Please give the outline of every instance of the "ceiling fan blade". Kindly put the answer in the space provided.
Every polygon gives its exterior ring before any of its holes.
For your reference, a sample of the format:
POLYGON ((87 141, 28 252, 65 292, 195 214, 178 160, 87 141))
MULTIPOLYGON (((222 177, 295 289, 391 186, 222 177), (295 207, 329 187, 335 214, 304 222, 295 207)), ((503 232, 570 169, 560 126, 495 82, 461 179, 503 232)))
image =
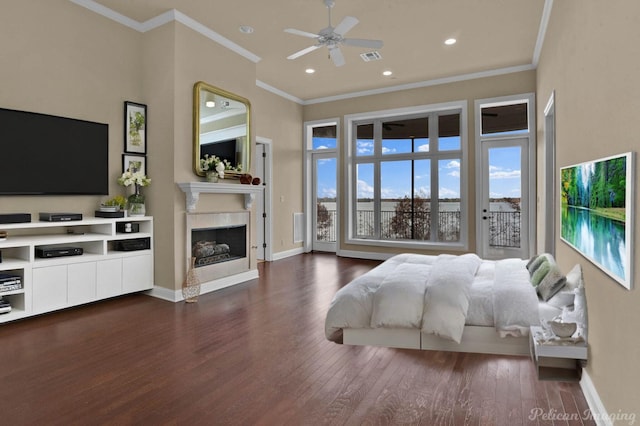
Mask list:
POLYGON ((349 16, 347 16, 335 27, 334 32, 342 36, 345 34, 357 24, 358 24, 359 20, 357 18, 349 16))
POLYGON ((356 39, 352 38, 347 38, 343 40, 343 44, 352 46, 365 47, 365 48, 378 49, 383 46, 383 40, 356 39))
POLYGON ((334 47, 329 49, 329 53, 332 60, 335 66, 339 67, 344 65, 345 64, 345 60, 343 55, 339 47, 334 47))
POLYGON ((289 28, 283 30, 288 33, 302 36, 310 38, 317 38, 320 37, 316 34, 300 30, 289 28))
POLYGON ((314 45, 309 47, 308 47, 297 52, 296 52, 286 58, 292 60, 311 52, 320 48, 322 46, 320 45, 314 45))

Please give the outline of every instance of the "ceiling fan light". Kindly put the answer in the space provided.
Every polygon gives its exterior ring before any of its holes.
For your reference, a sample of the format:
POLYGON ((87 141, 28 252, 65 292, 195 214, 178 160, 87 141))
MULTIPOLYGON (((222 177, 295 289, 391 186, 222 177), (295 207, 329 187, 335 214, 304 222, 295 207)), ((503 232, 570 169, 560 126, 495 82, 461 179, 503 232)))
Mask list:
POLYGON ((456 43, 458 41, 454 38, 448 38, 450 39, 446 39, 444 42, 445 45, 452 45, 456 43))

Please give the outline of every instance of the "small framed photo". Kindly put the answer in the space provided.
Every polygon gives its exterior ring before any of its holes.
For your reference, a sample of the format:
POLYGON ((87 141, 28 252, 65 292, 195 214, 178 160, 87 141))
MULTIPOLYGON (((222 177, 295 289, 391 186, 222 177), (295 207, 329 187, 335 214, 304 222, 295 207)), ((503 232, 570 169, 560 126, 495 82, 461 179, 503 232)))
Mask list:
POLYGON ((147 175, 146 168, 146 156, 142 155, 128 154, 122 154, 123 168, 123 173, 127 171, 139 171, 143 173, 141 174, 147 175))
POLYGON ((127 101, 125 101, 124 106, 124 130, 124 137, 125 143, 124 152, 131 153, 146 154, 147 148, 146 132, 147 122, 147 109, 146 105, 127 101))

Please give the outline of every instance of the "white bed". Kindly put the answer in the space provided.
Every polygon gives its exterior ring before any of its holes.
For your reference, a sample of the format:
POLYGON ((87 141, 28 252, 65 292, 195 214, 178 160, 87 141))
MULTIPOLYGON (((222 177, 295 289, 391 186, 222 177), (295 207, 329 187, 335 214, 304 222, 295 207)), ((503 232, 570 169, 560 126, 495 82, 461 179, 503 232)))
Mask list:
POLYGON ((395 255, 362 276, 355 279, 337 292, 330 305, 325 322, 325 334, 328 340, 351 345, 368 345, 429 350, 525 355, 529 354, 528 331, 530 325, 538 325, 562 314, 562 307, 541 301, 529 280, 530 276, 524 260, 508 259, 501 261, 483 260, 472 254, 460 256, 443 255, 437 256, 410 254, 395 255))

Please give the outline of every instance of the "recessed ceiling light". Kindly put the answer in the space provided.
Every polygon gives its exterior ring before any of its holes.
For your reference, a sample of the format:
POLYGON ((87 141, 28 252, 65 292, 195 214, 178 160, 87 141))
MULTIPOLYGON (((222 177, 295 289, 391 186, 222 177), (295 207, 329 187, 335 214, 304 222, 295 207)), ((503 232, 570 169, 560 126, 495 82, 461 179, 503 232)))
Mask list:
POLYGON ((243 25, 239 27, 240 32, 244 33, 245 34, 250 34, 254 32, 254 28, 250 26, 244 25, 243 25))
POLYGON ((211 108, 215 107, 215 102, 213 101, 206 101, 205 105, 207 105, 205 106, 211 108))
POLYGON ((389 70, 384 70, 382 74, 385 76, 389 76, 393 74, 393 72, 389 70))
POLYGON ((446 42, 443 42, 447 45, 452 45, 456 43, 458 41, 454 38, 450 38, 444 41, 446 42))
POLYGON ((308 74, 312 74, 315 73, 315 69, 311 68, 308 68, 304 71, 308 74))

